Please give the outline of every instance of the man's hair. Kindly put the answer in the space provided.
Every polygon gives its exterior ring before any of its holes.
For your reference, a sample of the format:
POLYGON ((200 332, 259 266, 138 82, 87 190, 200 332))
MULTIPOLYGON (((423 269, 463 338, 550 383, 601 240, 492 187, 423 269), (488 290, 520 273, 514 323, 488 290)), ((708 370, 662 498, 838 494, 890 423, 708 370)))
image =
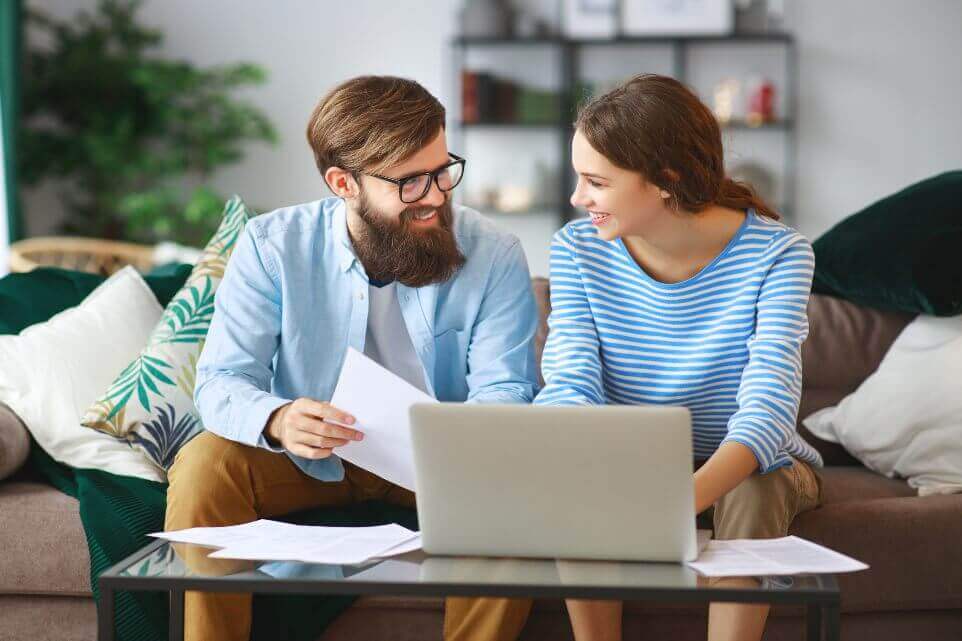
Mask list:
POLYGON ((313 151, 317 166, 322 176, 330 166, 339 167, 355 174, 362 171, 378 172, 406 160, 432 141, 445 124, 445 109, 435 97, 416 81, 390 76, 360 76, 340 84, 324 96, 314 109, 307 127, 307 139, 313 151))

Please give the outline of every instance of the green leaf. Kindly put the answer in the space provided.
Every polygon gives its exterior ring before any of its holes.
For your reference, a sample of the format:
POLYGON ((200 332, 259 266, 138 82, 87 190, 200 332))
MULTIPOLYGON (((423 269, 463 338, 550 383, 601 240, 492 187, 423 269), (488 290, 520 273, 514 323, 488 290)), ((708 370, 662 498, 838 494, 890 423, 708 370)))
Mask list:
POLYGON ((214 313, 215 290, 212 279, 206 275, 200 283, 193 283, 185 286, 164 312, 155 334, 151 340, 157 343, 195 343, 205 337, 214 313))
POLYGON ((105 420, 110 420, 127 404, 130 398, 135 391, 142 406, 149 412, 150 408, 147 395, 147 389, 158 395, 160 393, 155 380, 167 385, 176 385, 173 381, 160 370, 165 369, 171 369, 169 365, 162 360, 143 353, 125 368, 112 384, 105 395, 115 406, 105 420))

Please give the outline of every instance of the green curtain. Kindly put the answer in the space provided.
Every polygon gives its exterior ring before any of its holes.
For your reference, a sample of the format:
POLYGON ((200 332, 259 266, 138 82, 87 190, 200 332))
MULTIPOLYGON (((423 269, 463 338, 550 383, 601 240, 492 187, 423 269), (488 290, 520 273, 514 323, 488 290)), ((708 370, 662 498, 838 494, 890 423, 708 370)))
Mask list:
MULTIPOLYGON (((6 238, 9 243, 18 240, 22 234, 17 195, 16 162, 16 140, 18 116, 18 82, 20 55, 21 31, 21 0, 0 0, 0 147, 2 162, 0 166, 0 181, 5 202, 0 203, 0 210, 6 213, 6 222, 0 216, 0 224, 6 224, 6 238)), ((0 271, 6 271, 6 265, 0 265, 0 271)))

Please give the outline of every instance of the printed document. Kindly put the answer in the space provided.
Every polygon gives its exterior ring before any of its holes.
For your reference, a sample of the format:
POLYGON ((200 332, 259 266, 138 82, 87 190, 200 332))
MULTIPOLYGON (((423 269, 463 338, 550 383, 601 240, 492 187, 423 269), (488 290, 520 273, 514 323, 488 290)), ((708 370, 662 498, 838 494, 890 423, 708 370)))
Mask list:
POLYGON ((356 350, 349 348, 342 370, 331 401, 332 405, 354 416, 357 422, 353 426, 364 433, 364 439, 334 449, 336 455, 397 485, 415 492, 413 448, 410 434, 409 409, 414 403, 437 403, 434 399, 356 350))
POLYGON ((775 539, 711 541, 695 561, 687 563, 690 567, 705 576, 714 577, 807 574, 852 572, 867 569, 867 565, 852 558, 796 536, 789 536, 775 539))

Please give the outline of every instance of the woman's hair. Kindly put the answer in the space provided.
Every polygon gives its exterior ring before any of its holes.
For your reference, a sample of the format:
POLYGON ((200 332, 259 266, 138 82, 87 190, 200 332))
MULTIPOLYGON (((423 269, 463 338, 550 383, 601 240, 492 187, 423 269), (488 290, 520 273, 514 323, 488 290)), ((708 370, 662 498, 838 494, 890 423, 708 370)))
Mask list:
POLYGON ((733 180, 725 175, 720 128, 714 116, 692 91, 673 78, 644 73, 633 78, 608 93, 589 102, 580 112, 575 124, 594 149, 618 167, 637 172, 647 181, 668 192, 671 206, 687 211, 698 212, 713 204, 736 209, 754 208, 758 214, 777 220, 780 216, 757 195, 751 186, 733 180))
POLYGON ((330 166, 335 166, 354 173, 364 171, 382 171, 411 157, 434 139, 445 124, 445 109, 433 95, 416 81, 390 76, 359 76, 342 83, 321 98, 309 120, 306 135, 315 157, 315 162, 322 176, 330 166))

